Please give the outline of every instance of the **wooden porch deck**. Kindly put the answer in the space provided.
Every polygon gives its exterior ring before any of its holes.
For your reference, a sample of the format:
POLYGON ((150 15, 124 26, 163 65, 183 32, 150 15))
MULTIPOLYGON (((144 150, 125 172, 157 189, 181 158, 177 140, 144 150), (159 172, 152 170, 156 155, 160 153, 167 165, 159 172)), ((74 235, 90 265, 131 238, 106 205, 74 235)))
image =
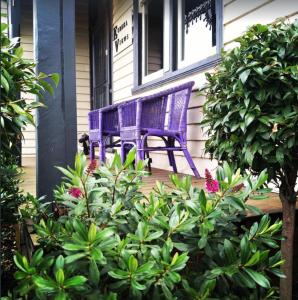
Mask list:
MULTIPOLYGON (((35 157, 27 157, 23 159, 23 168, 24 170, 22 187, 24 192, 28 192, 34 195, 36 194, 36 178, 35 161, 35 157)), ((253 205, 261 209, 266 213, 276 213, 282 211, 282 206, 277 193, 271 193, 267 200, 249 200, 249 204, 253 205)), ((152 169, 152 175, 143 179, 145 183, 142 189, 145 194, 149 193, 154 187, 157 180, 165 183, 170 184, 169 175, 171 172, 165 170, 157 169, 152 169)), ((193 177, 193 185, 196 185, 200 187, 204 187, 204 179, 197 179, 193 177)))

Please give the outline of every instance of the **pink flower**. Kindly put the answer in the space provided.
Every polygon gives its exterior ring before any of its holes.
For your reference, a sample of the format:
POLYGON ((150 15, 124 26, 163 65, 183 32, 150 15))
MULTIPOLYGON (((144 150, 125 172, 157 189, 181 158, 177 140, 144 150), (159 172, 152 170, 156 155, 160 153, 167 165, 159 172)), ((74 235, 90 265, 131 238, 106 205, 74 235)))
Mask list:
POLYGON ((97 166, 97 161, 94 159, 93 161, 92 159, 87 169, 87 173, 89 174, 94 172, 97 166))
POLYGON ((75 198, 79 198, 82 194, 82 190, 81 192, 80 188, 75 187, 71 187, 68 192, 69 192, 69 194, 75 198))
POLYGON ((209 193, 215 193, 219 191, 219 182, 217 180, 213 179, 211 174, 208 169, 205 169, 205 176, 206 180, 205 185, 206 188, 209 193))

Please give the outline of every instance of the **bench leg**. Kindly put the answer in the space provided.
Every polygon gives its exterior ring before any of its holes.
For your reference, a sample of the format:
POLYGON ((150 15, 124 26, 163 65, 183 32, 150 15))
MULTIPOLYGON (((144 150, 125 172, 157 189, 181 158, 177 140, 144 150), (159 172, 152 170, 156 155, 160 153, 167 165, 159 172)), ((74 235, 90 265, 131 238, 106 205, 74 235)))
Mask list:
POLYGON ((139 150, 142 149, 142 141, 140 140, 136 140, 136 146, 137 156, 137 160, 143 160, 145 159, 144 150, 139 150))
POLYGON ((91 141, 89 146, 90 148, 90 160, 94 160, 95 158, 94 149, 94 145, 91 141))
POLYGON ((189 151, 188 151, 186 147, 184 150, 183 148, 183 152, 185 156, 185 157, 187 160, 195 176, 195 177, 200 178, 199 172, 198 172, 196 167, 191 156, 190 155, 189 151))
POLYGON ((125 144, 122 140, 121 142, 121 151, 120 156, 121 154, 121 158, 122 166, 125 162, 126 156, 125 144))
MULTIPOLYGON (((175 173, 177 173, 177 168, 175 160, 174 152, 169 150, 168 152, 167 150, 168 154, 168 155, 170 166, 172 166, 174 174, 175 173)), ((173 138, 169 138, 168 145, 168 147, 174 147, 175 141, 173 138)))
MULTIPOLYGON (((152 170, 151 165, 151 161, 149 151, 145 151, 144 154, 144 158, 145 156, 148 160, 148 168, 150 174, 152 170)), ((144 138, 144 143, 143 141, 144 147, 144 149, 148 148, 148 145, 147 138, 144 138)))
POLYGON ((100 163, 104 163, 105 161, 105 148, 104 146, 100 141, 99 146, 99 159, 100 163))

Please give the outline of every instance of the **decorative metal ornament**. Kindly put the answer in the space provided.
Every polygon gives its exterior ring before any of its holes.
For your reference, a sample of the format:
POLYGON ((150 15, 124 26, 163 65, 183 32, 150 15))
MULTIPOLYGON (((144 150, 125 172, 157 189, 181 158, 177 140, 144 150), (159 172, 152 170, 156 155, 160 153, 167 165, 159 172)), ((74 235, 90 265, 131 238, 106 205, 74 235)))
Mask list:
POLYGON ((213 0, 186 0, 185 3, 185 19, 186 33, 188 33, 188 29, 190 25, 199 20, 204 20, 202 21, 206 22, 206 27, 209 26, 211 30, 212 26, 214 26, 215 18, 215 1, 213 0))

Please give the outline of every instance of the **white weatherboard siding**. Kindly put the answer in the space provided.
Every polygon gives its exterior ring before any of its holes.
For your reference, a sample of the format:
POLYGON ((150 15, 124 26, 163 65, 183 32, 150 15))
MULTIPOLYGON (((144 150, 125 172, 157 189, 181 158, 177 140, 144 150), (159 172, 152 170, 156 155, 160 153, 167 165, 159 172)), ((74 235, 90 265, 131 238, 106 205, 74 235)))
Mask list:
MULTIPOLYGON (((113 81, 112 85, 113 91, 113 101, 116 102, 121 101, 126 98, 131 97, 131 89, 133 85, 133 43, 121 52, 114 56, 112 62, 112 75, 113 81)), ((113 0, 113 28, 119 19, 124 17, 128 19, 132 17, 133 4, 133 0, 113 0)))
MULTIPOLYGON (((21 45, 24 50, 24 58, 32 60, 34 59, 33 46, 33 5, 32 1, 27 0, 21 2, 21 27, 20 31, 21 39, 21 45)), ((23 130, 24 139, 22 142, 22 156, 36 156, 36 150, 35 127, 32 125, 28 125, 24 131, 23 130)), ((21 96, 29 101, 34 101, 34 95, 31 95, 22 93, 21 96)), ((34 116, 36 114, 33 112, 34 116)))
POLYGON ((88 133, 88 122, 87 115, 90 110, 90 78, 89 43, 89 32, 88 7, 88 1, 76 1, 76 85, 77 107, 77 134, 78 138, 84 133, 88 133))
MULTIPOLYGON (((76 104, 77 108, 77 134, 78 138, 83 133, 88 132, 87 114, 90 109, 90 76, 89 53, 89 39, 88 16, 88 1, 76 1, 76 86, 77 100, 76 104)), ((24 49, 24 57, 33 60, 34 56, 33 49, 33 25, 32 0, 26 0, 21 2, 22 6, 21 23, 21 44, 24 49)), ((36 150, 35 127, 30 125, 23 131, 24 139, 22 146, 22 156, 36 156, 36 150)), ((32 95, 28 95, 21 95, 27 99, 34 99, 32 95)))
MULTIPOLYGON (((233 41, 246 30, 248 26, 258 23, 264 24, 274 22, 277 18, 286 17, 292 20, 298 17, 298 1, 290 0, 224 0, 224 10, 223 14, 224 26, 224 32, 223 41, 226 49, 232 48, 237 44, 233 41)), ((133 84, 133 45, 131 45, 113 59, 113 98, 114 102, 119 102, 134 97, 151 93, 191 80, 195 80, 195 88, 202 87, 206 81, 204 75, 205 71, 199 74, 193 75, 173 83, 166 84, 161 88, 156 89, 140 94, 132 96, 131 91, 133 84)), ((203 133, 202 129, 198 124, 202 119, 202 106, 204 102, 204 98, 193 92, 188 113, 188 148, 201 175, 205 174, 203 169, 207 168, 214 170, 216 166, 216 161, 210 161, 207 154, 204 153, 204 142, 206 138, 203 133)), ((113 25, 124 13, 128 17, 132 14, 133 0, 113 0, 113 25)), ((153 160, 153 167, 171 170, 167 157, 166 152, 151 152, 150 155, 153 160)), ((181 152, 176 152, 176 160, 179 172, 193 174, 181 152)), ((150 142, 153 145, 159 145, 158 139, 152 138, 150 142)))
POLYGON ((1 0, 1 23, 7 23, 7 1, 1 0))
POLYGON ((236 38, 240 36, 247 28, 247 27, 257 23, 265 24, 274 22, 277 18, 286 17, 298 17, 298 1, 292 0, 238 0, 233 2, 225 1, 226 2, 224 10, 224 43, 227 44, 231 42, 236 38))

